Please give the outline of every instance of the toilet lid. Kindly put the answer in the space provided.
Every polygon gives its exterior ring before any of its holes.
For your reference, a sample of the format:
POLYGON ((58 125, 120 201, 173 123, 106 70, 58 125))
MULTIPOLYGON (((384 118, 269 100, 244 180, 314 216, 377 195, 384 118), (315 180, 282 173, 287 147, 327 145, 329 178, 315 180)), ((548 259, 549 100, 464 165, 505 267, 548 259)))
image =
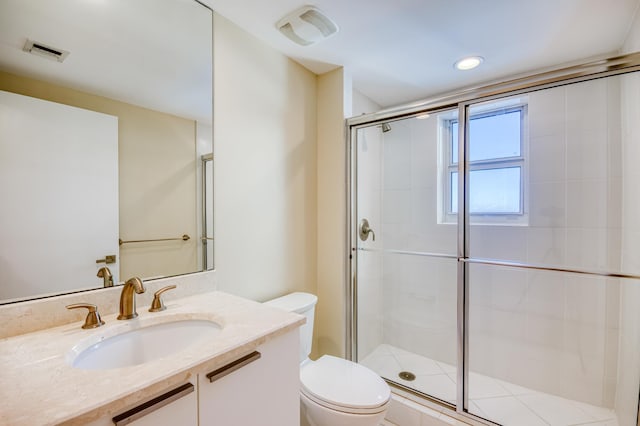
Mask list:
POLYGON ((381 377, 365 367, 350 361, 328 355, 324 355, 315 362, 311 362, 302 368, 300 374, 302 390, 305 394, 321 404, 334 407, 338 409, 343 408, 358 412, 379 408, 387 404, 390 398, 390 389, 381 377))

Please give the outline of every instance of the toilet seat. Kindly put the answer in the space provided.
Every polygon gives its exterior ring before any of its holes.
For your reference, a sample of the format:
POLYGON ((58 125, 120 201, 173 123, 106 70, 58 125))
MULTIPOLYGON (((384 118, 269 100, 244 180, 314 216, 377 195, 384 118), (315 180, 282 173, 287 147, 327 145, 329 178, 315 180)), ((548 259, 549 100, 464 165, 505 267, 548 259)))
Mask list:
POLYGON ((303 366, 300 373, 301 385, 301 391, 303 395, 318 404, 336 411, 355 414, 372 414, 379 413, 387 409, 391 394, 388 386, 381 377, 365 367, 350 361, 328 355, 324 355, 315 362, 311 362, 303 366))
POLYGON ((321 400, 307 393, 303 390, 301 390, 301 399, 305 398, 320 406, 324 409, 336 411, 337 412, 355 415, 373 415, 384 412, 388 409, 389 401, 378 407, 374 408, 362 408, 346 407, 329 403, 326 401, 321 400))

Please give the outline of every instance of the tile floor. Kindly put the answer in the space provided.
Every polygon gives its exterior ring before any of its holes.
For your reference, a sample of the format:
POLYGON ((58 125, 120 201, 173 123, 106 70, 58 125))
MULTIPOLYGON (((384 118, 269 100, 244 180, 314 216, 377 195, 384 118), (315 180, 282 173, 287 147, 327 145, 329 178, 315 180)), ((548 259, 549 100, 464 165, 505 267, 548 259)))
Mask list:
MULTIPOLYGON (((618 426, 617 418, 613 410, 583 403, 536 391, 472 372, 469 377, 470 385, 470 409, 472 413, 504 425, 523 426, 618 426)), ((382 376, 443 400, 454 403, 456 398, 456 367, 417 355, 390 345, 382 344, 360 362, 382 376), (408 381, 398 378, 399 371, 409 371, 417 375, 414 381, 408 381)))

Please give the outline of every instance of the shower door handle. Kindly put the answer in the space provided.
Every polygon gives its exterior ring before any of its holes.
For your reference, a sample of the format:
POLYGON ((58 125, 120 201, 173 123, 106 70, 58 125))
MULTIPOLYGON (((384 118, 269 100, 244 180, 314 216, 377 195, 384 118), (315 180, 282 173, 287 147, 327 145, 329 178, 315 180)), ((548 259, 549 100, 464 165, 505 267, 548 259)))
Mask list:
POLYGON ((370 227, 368 220, 364 218, 360 221, 359 228, 359 236, 362 241, 366 241, 370 235, 368 234, 372 234, 372 238, 374 242, 375 240, 375 233, 370 227))

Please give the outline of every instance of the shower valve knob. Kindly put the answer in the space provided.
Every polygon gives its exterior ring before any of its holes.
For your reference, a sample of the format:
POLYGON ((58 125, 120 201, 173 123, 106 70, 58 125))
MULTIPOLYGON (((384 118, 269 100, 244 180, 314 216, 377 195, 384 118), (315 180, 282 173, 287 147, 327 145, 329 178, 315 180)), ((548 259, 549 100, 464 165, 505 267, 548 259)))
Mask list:
POLYGON ((364 218, 360 221, 359 228, 359 236, 362 241, 366 241, 368 238, 370 233, 372 236, 372 240, 375 241, 375 233, 370 227, 368 220, 364 218))

